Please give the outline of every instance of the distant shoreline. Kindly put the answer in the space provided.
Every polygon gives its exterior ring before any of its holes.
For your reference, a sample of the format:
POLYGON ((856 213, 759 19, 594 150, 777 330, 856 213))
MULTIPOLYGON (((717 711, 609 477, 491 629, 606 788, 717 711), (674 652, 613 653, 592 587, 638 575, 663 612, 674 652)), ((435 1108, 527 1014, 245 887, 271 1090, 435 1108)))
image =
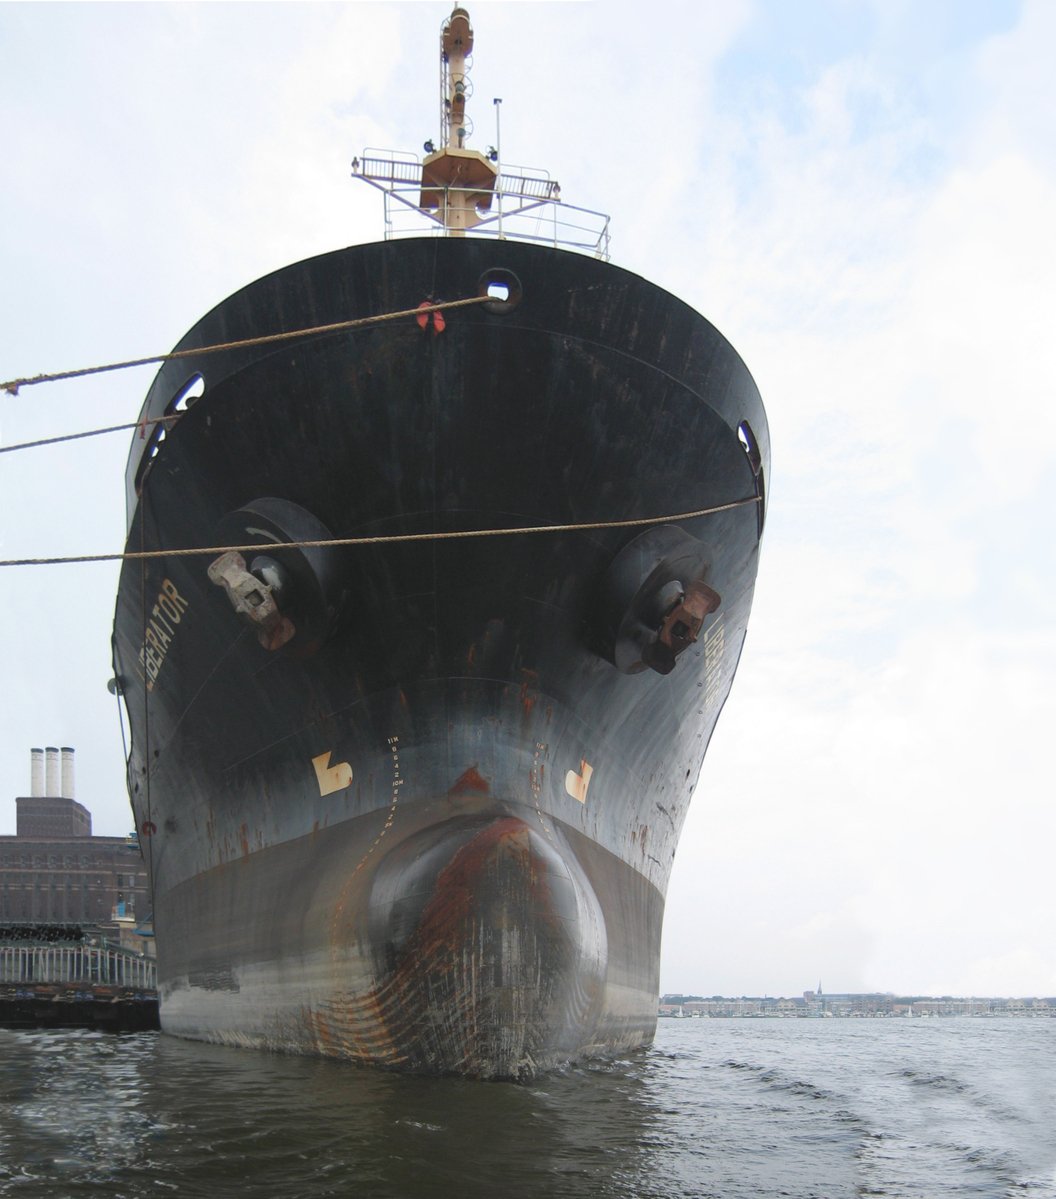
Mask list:
POLYGON ((659 999, 658 1017, 670 1018, 947 1018, 957 1016, 1011 1018, 1047 1018, 1056 1016, 1056 997, 955 997, 899 996, 892 993, 840 994, 825 995, 819 992, 807 992, 801 997, 708 997, 673 994, 666 994, 659 999))

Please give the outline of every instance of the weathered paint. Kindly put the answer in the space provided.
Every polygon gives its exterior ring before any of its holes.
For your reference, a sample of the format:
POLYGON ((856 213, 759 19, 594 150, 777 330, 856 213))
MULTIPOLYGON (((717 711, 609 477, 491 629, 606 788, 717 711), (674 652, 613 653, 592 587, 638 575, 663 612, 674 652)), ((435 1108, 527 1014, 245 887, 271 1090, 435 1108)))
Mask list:
MULTIPOLYGON (((663 897, 683 817, 743 643, 756 569, 760 516, 754 504, 680 525, 701 545, 701 582, 723 598, 686 643, 671 674, 623 674, 598 652, 595 621, 607 568, 638 531, 618 529, 321 551, 312 567, 328 579, 311 636, 270 653, 245 631, 201 559, 180 557, 123 568, 115 620, 115 662, 131 717, 130 791, 153 871, 163 1028, 185 1036, 344 1057, 407 1069, 518 1077, 588 1054, 623 1051, 653 1036, 663 897), (169 585, 181 598, 179 628, 152 680, 138 670, 144 610, 169 585)), ((524 293, 513 317, 470 308, 451 314, 443 337, 423 337, 414 319, 264 350, 237 350, 166 364, 146 400, 144 418, 160 416, 193 375, 205 378, 205 392, 170 430, 146 468, 136 441, 129 461, 130 547, 209 545, 245 506, 267 497, 297 506, 339 537, 659 516, 762 494, 770 450, 761 402, 743 362, 705 320, 649 283, 600 262, 529 245, 424 240, 354 248, 290 267, 242 291, 199 323, 180 348, 408 307, 434 286, 447 296, 474 294, 480 275, 498 265, 516 272, 524 293), (741 424, 751 426, 754 465, 737 436, 741 424)))

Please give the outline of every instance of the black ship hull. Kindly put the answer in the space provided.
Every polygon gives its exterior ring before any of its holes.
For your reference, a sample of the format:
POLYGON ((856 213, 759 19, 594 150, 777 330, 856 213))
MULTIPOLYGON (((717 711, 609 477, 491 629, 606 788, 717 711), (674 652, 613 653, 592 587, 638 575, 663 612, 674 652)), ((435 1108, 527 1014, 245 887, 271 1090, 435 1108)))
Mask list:
POLYGON ((681 824, 743 644, 756 571, 769 460, 766 420, 757 391, 740 358, 708 322, 660 289, 607 264, 539 246, 449 238, 356 247, 295 265, 251 285, 206 316, 179 345, 191 349, 476 296, 497 282, 508 299, 167 362, 147 398, 142 419, 174 418, 134 444, 129 466, 130 551, 170 551, 123 565, 115 620, 114 663, 133 727, 128 783, 153 886, 163 1029, 187 1037, 329 1055, 422 1071, 520 1078, 580 1056, 628 1050, 654 1035, 664 894, 681 824), (254 571, 276 601, 270 624, 238 619, 233 598, 254 571), (215 567, 221 547, 248 546, 241 575, 215 567), (282 544, 423 535, 431 539, 286 548, 282 544), (545 526, 548 532, 441 537, 545 526))

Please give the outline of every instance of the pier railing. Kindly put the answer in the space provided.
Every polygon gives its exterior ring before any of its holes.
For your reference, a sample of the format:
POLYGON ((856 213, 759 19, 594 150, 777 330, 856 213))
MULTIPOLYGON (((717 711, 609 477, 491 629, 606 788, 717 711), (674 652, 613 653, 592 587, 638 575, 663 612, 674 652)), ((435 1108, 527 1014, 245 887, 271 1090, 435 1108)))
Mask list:
POLYGON ((150 990, 157 989, 156 962, 152 959, 113 948, 82 945, 0 946, 0 984, 72 984, 103 985, 150 990))

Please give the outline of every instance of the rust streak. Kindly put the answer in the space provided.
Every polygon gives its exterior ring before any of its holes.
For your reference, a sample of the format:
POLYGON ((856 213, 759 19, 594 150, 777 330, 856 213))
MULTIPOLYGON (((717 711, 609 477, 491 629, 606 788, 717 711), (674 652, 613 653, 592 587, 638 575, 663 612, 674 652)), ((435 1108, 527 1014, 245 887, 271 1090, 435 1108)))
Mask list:
POLYGON ((538 697, 537 691, 539 680, 539 675, 537 671, 526 668, 522 668, 523 681, 520 688, 520 698, 526 716, 530 716, 538 697))

